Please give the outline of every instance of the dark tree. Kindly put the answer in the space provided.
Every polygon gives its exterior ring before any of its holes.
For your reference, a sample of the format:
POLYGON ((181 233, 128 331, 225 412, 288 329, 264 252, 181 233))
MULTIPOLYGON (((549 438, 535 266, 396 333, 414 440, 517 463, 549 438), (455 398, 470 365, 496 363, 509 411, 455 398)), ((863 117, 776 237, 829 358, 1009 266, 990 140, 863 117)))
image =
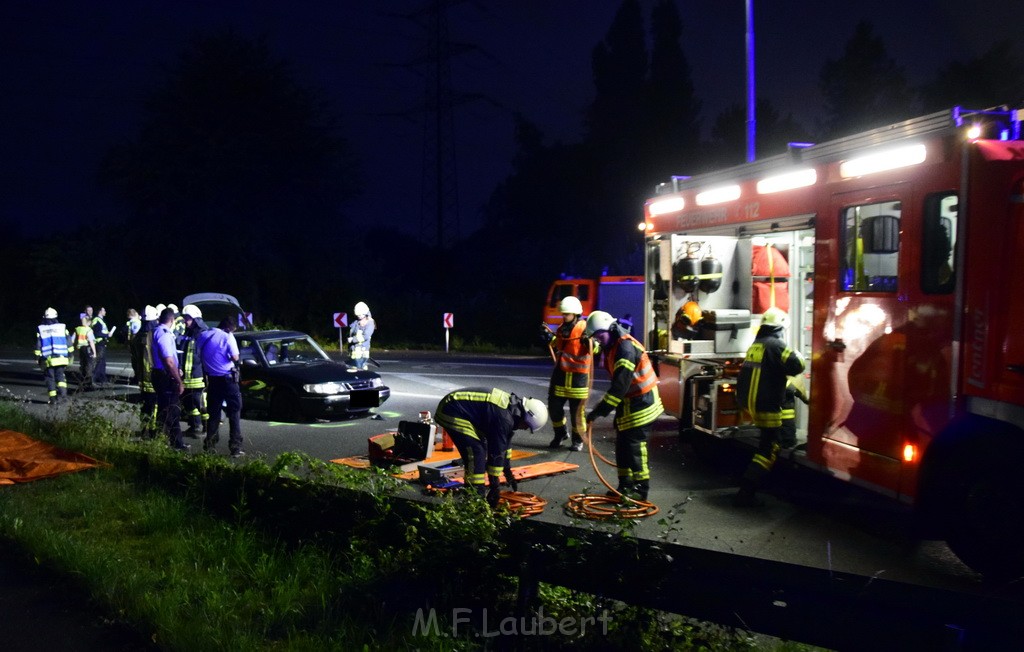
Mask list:
POLYGON ((973 109, 982 109, 1004 104, 1017 108, 1024 99, 1024 67, 1010 42, 1004 41, 994 45, 980 57, 963 62, 952 62, 940 69, 933 80, 923 86, 921 91, 922 101, 926 111, 935 111, 960 105, 973 109))
MULTIPOLYGON (((756 148, 759 159, 786 152, 790 142, 806 142, 812 139, 810 132, 794 120, 791 114, 782 115, 766 98, 758 98, 756 105, 757 130, 756 137, 756 148)), ((718 115, 710 133, 715 145, 712 149, 713 155, 709 157, 710 168, 701 171, 740 164, 746 161, 746 107, 735 103, 718 115)))
POLYGON ((823 137, 830 138, 851 134, 909 118, 917 113, 914 95, 907 82, 903 71, 888 54, 883 41, 874 35, 872 25, 862 20, 855 28, 855 33, 847 43, 842 57, 837 60, 827 59, 820 76, 820 85, 825 101, 825 116, 822 126, 823 137))
POLYGON ((166 70, 166 82, 146 101, 144 121, 137 140, 114 147, 104 161, 101 178, 131 206, 134 218, 125 231, 150 235, 138 239, 150 245, 140 251, 136 273, 148 273, 142 258, 151 254, 156 240, 174 245, 167 249, 182 256, 171 261, 175 274, 160 269, 159 275, 172 278, 163 297, 210 288, 236 293, 246 305, 278 322, 303 326, 308 303, 323 299, 319 282, 327 276, 313 268, 313 262, 322 263, 329 244, 344 244, 343 202, 358 190, 359 182, 351 151, 324 102, 297 82, 288 64, 273 57, 264 41, 254 42, 226 33, 195 39, 174 66, 166 70), (219 279, 220 287, 208 288, 211 278, 219 279))

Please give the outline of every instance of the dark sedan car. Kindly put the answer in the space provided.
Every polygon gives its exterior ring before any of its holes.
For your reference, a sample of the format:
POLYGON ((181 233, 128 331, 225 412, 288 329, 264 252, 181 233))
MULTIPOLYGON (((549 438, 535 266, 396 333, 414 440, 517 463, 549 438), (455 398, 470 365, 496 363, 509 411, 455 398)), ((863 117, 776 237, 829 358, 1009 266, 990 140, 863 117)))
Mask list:
POLYGON ((305 332, 274 330, 236 332, 235 337, 239 347, 241 372, 240 381, 244 410, 266 412, 274 420, 291 422, 315 418, 326 418, 364 412, 380 405, 390 397, 390 391, 377 373, 367 370, 358 370, 334 361, 305 332))

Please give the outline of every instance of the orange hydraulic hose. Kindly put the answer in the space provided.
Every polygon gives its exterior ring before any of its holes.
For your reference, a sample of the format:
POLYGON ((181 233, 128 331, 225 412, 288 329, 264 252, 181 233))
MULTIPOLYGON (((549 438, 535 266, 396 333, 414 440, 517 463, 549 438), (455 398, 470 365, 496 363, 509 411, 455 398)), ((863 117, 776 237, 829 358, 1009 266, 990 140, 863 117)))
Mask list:
POLYGON ((658 507, 652 503, 631 498, 622 494, 609 484, 602 475, 595 460, 595 450, 592 444, 592 424, 588 423, 586 441, 591 462, 598 477, 611 494, 571 494, 565 507, 570 514, 592 520, 602 520, 618 518, 640 518, 652 516, 658 513, 658 507))
POLYGON ((524 518, 541 513, 548 502, 540 497, 530 493, 517 491, 502 491, 499 498, 499 506, 504 506, 521 517, 524 518))

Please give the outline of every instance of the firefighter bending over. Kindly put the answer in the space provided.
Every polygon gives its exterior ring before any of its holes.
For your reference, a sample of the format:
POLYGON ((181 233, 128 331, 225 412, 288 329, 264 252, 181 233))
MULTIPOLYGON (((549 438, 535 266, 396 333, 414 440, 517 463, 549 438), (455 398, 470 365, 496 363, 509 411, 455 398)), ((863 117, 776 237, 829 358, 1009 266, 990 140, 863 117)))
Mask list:
POLYGON ((647 464, 648 455, 646 443, 651 425, 664 411, 657 386, 658 380, 648 356, 642 345, 622 328, 608 312, 595 311, 588 317, 585 335, 592 337, 604 352, 606 368, 611 378, 611 385, 599 404, 587 416, 588 423, 615 411, 616 449, 616 462, 619 493, 628 497, 646 500, 649 492, 650 471, 647 464))
POLYGON ((581 302, 574 295, 563 298, 560 304, 563 322, 553 334, 545 328, 550 337, 549 345, 556 361, 549 384, 548 409, 555 435, 548 446, 557 449, 568 438, 564 405, 568 402, 572 432, 571 450, 581 451, 583 447, 583 435, 586 430, 584 412, 589 394, 593 356, 591 342, 584 334, 586 323, 581 317, 583 310, 581 302))
POLYGON ((490 484, 486 492, 487 501, 492 507, 498 504, 502 472, 514 492, 518 488, 510 467, 511 441, 514 430, 529 429, 533 432, 544 426, 548 418, 547 408, 540 399, 530 398, 521 399, 514 394, 499 389, 477 388, 463 388, 450 393, 441 400, 435 412, 435 421, 447 431, 460 453, 464 468, 464 486, 474 488, 482 497, 485 493, 485 481, 490 484))
POLYGON ((780 308, 772 307, 764 313, 761 324, 754 341, 749 348, 741 368, 737 384, 737 396, 741 406, 750 413, 754 423, 759 429, 759 447, 743 475, 740 488, 734 499, 736 505, 747 506, 756 505, 755 492, 774 465, 783 437, 783 405, 786 400, 788 377, 801 374, 806 366, 801 355, 788 347, 783 337, 783 332, 787 316, 780 308))

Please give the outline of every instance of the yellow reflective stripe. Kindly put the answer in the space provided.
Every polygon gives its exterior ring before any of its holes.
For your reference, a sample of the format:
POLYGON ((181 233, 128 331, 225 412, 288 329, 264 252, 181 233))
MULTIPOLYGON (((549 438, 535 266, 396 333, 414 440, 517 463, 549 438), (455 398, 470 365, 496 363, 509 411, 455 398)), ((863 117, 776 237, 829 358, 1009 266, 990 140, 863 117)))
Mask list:
POLYGON ((487 474, 494 476, 500 476, 503 471, 503 467, 493 466, 487 466, 487 474))
POLYGON ((796 413, 795 409, 783 409, 780 414, 781 419, 783 420, 796 419, 796 413))
POLYGON ((607 403, 613 407, 617 407, 623 400, 619 397, 615 396, 611 396, 606 394, 603 399, 603 402, 607 403))
POLYGON ((632 474, 632 479, 635 481, 642 481, 650 479, 650 471, 648 465, 648 454, 646 442, 640 442, 640 463, 641 469, 638 471, 634 470, 632 474))
POLYGON ((663 404, 660 399, 660 395, 655 391, 654 398, 654 402, 649 406, 647 406, 636 412, 629 412, 627 407, 622 416, 616 419, 616 427, 620 430, 624 430, 646 425, 652 422, 664 412, 663 404))
POLYGON ((455 431, 475 439, 480 440, 472 423, 465 419, 452 417, 440 411, 436 416, 436 421, 449 430, 455 431))
POLYGON ((613 368, 613 372, 620 368, 625 368, 632 372, 633 372, 636 368, 634 363, 627 359, 617 359, 613 368))

